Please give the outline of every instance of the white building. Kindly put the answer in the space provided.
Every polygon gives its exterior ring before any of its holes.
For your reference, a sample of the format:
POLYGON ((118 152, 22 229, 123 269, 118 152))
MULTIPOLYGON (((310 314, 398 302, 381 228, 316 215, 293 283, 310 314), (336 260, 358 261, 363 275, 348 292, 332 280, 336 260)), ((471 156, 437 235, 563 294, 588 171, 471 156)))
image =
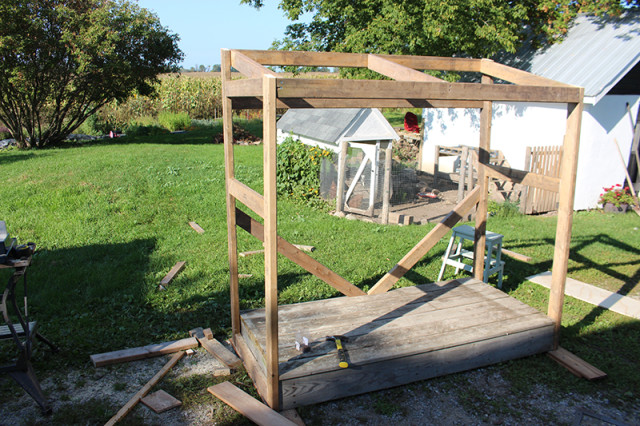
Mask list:
MULTIPOLYGON (((579 16, 562 42, 541 50, 523 49, 515 59, 499 61, 550 79, 585 88, 585 104, 582 122, 575 203, 575 210, 595 208, 603 187, 625 182, 625 170, 631 160, 631 174, 637 176, 634 155, 631 151, 633 136, 633 125, 637 120, 640 104, 640 13, 627 13, 620 19, 579 16), (614 140, 619 143, 626 165, 622 165, 614 140)), ((491 149, 502 151, 511 168, 524 169, 526 147, 561 146, 565 131, 566 105, 495 102, 493 106, 493 116, 491 136, 491 149)), ((425 109, 424 114, 424 132, 422 166, 424 171, 433 172, 435 146, 479 145, 479 109, 425 109)), ((452 171, 454 158, 446 157, 440 161, 440 171, 452 171)))

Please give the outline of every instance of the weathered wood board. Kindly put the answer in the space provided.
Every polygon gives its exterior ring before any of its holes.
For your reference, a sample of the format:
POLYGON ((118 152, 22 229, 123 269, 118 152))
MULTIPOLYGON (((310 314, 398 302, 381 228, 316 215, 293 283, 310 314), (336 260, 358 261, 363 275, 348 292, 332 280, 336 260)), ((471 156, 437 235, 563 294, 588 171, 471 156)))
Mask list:
MULTIPOLYGON (((282 409, 286 409, 367 392, 488 365, 552 350, 553 322, 547 316, 533 308, 478 280, 466 278, 442 283, 435 283, 397 289, 385 294, 354 297, 343 297, 279 307, 279 368, 282 409), (343 342, 351 366, 345 369, 339 368, 335 344, 325 339, 331 335, 344 335, 349 339, 343 342), (311 351, 303 354, 295 349, 296 334, 304 330, 310 340, 311 351)), ((263 310, 242 312, 242 340, 261 370, 266 356, 264 345, 266 333, 263 310)))

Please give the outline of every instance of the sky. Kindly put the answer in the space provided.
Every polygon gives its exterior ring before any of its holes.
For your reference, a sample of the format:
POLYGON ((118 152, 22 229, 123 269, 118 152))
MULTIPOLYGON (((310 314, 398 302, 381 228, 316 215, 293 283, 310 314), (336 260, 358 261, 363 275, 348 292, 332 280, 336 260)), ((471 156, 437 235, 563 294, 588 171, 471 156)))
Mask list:
POLYGON ((269 48, 274 40, 283 38, 286 26, 291 23, 277 7, 279 0, 264 0, 265 5, 259 10, 247 5, 240 5, 240 0, 138 0, 139 5, 154 12, 159 18, 162 25, 169 28, 171 32, 179 34, 180 38, 179 46, 185 55, 184 60, 180 65, 186 69, 200 65, 208 66, 220 63, 220 48, 239 49, 256 49, 265 50, 269 48))

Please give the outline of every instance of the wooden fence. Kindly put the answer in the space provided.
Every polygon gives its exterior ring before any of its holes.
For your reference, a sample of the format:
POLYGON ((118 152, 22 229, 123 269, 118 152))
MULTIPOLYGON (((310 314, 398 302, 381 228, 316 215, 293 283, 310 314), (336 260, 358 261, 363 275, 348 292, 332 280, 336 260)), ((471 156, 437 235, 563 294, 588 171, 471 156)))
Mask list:
MULTIPOLYGON (((562 155, 562 147, 554 146, 550 147, 526 147, 525 170, 527 171, 552 177, 559 177, 560 166, 562 155)), ((558 193, 531 187, 525 186, 522 193, 520 205, 523 213, 528 214, 549 212, 558 210, 558 193)))

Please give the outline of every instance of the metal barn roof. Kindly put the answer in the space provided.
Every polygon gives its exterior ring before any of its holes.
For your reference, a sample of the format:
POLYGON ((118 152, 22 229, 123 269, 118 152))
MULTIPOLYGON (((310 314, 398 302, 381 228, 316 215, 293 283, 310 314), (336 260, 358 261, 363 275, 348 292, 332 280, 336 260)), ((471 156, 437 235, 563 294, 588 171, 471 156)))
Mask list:
POLYGON ((585 102, 595 104, 640 61, 640 13, 627 12, 619 18, 579 15, 562 42, 537 50, 528 45, 517 53, 517 57, 506 61, 510 65, 540 76, 576 86, 585 87, 585 102))
POLYGON ((397 134, 379 110, 374 108, 333 108, 319 109, 289 109, 277 123, 277 128, 286 132, 337 145, 341 140, 354 141, 365 141, 399 139, 397 134))

